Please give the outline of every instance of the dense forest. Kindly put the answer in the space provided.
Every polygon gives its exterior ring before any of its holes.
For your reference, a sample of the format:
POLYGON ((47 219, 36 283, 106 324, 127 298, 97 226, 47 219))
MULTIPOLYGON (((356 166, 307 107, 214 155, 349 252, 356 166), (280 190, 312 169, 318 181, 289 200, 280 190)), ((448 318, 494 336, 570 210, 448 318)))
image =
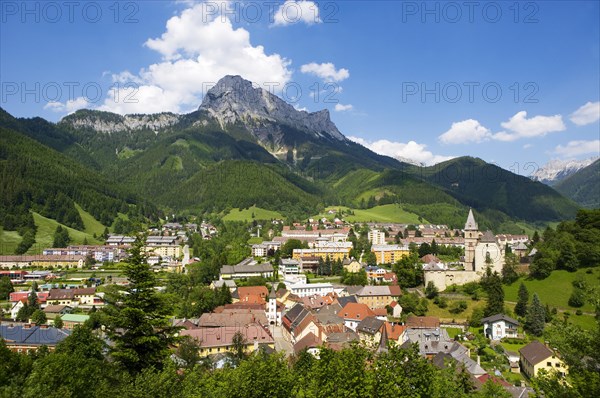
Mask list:
POLYGON ((575 221, 563 221, 554 229, 548 227, 544 232, 541 240, 535 246, 537 250, 530 268, 531 276, 541 279, 546 278, 555 269, 563 269, 569 271, 574 271, 580 268, 598 266, 600 262, 600 209, 594 210, 580 210, 577 214, 575 221))

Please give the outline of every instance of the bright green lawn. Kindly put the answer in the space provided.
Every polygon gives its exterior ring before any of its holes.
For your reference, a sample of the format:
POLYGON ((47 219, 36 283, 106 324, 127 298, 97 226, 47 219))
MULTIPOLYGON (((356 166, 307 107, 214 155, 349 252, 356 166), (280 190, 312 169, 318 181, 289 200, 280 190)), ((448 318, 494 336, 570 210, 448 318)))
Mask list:
POLYGON ((0 225, 0 254, 7 255, 14 254, 14 252, 19 243, 21 242, 22 238, 16 231, 5 231, 0 225))
POLYGON ((231 210, 228 214, 223 217, 223 221, 243 221, 262 220, 281 219, 284 217, 278 212, 264 209, 253 206, 248 209, 243 209, 235 208, 231 210), (254 219, 252 216, 254 213, 254 219))
POLYGON ((449 312, 449 309, 453 308, 455 301, 461 301, 459 300, 448 300, 448 307, 443 309, 439 307, 430 300, 429 302, 427 314, 429 316, 433 316, 438 317, 442 319, 452 320, 453 319, 457 322, 465 322, 471 316, 474 309, 479 307, 484 308, 487 302, 484 300, 475 301, 469 298, 464 299, 468 306, 464 312, 457 314, 453 314, 449 312))
MULTIPOLYGON (((54 220, 44 217, 37 213, 33 212, 34 221, 37 227, 36 242, 29 250, 26 254, 40 254, 44 248, 52 247, 54 233, 59 223, 54 220)), ((72 240, 71 244, 81 244, 86 237, 89 244, 96 244, 100 243, 98 240, 94 239, 92 235, 68 227, 62 226, 67 229, 72 240)))
POLYGON ((91 235, 96 234, 96 236, 100 236, 104 233, 105 226, 94 218, 93 216, 84 210, 76 203, 75 206, 79 213, 83 221, 84 225, 84 232, 91 235))
MULTIPOLYGON (((561 309, 568 310, 573 313, 577 310, 568 306, 568 300, 573 290, 572 282, 578 275, 582 275, 590 286, 598 286, 599 282, 600 267, 592 268, 593 274, 587 274, 585 268, 572 273, 562 270, 553 271, 549 277, 543 280, 526 279, 522 278, 515 282, 509 286, 504 286, 505 296, 505 301, 517 301, 517 293, 521 282, 523 282, 527 288, 531 297, 533 293, 537 293, 542 303, 561 309)), ((593 312, 593 308, 591 304, 587 303, 580 309, 584 312, 593 312)))
MULTIPOLYGON (((389 222, 415 224, 428 223, 426 220, 419 221, 419 216, 416 214, 405 210, 397 204, 389 204, 374 207, 369 209, 351 209, 354 213, 354 215, 345 215, 344 220, 351 222, 389 222)), ((326 210, 320 214, 313 217, 314 218, 320 218, 325 217, 330 218, 333 216, 327 213, 328 210, 349 210, 350 208, 342 206, 330 206, 326 210)))
POLYGON ((252 245, 253 244, 258 244, 262 243, 263 239, 260 237, 253 237, 255 236, 249 238, 251 239, 248 240, 248 244, 252 245))

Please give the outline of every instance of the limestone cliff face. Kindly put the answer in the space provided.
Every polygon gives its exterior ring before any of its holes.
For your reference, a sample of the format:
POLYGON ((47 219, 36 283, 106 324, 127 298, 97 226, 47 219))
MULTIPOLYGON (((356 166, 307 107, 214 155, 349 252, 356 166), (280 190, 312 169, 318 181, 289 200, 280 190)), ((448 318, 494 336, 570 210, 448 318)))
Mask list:
POLYGON ((326 138, 341 141, 347 140, 330 119, 329 110, 310 113, 298 110, 278 97, 263 89, 253 87, 251 82, 239 76, 225 76, 206 94, 199 109, 216 119, 225 131, 230 125, 242 124, 262 143, 269 141, 277 146, 277 144, 283 142, 283 131, 280 125, 286 125, 303 132, 314 138, 326 138))

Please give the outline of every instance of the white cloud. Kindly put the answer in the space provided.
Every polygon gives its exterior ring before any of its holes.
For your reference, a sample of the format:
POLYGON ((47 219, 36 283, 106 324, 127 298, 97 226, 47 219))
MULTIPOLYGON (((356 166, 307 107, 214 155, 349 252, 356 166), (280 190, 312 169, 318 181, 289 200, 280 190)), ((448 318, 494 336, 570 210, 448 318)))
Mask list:
POLYGON ((522 138, 528 138, 547 135, 545 134, 552 132, 564 131, 566 128, 562 120, 562 115, 544 116, 537 116, 527 119, 527 111, 520 111, 513 116, 506 122, 501 123, 502 127, 511 131, 513 133, 502 132, 495 134, 493 138, 502 141, 513 141, 522 138))
POLYGON ((588 102, 579 108, 574 112, 570 116, 570 120, 577 125, 581 126, 590 124, 600 120, 600 101, 598 102, 588 102))
POLYGON ((482 125, 476 120, 472 119, 468 119, 463 121, 453 123, 450 129, 438 137, 439 141, 445 144, 460 144, 473 142, 478 143, 489 140, 492 136, 491 131, 482 125))
POLYGON ((376 153, 400 159, 406 159, 427 165, 431 165, 454 158, 450 156, 445 156, 435 155, 430 151, 426 150, 426 145, 411 141, 407 143, 389 141, 384 139, 371 142, 359 137, 349 136, 347 138, 366 147, 376 153))
MULTIPOLYGON (((178 113, 191 111, 200 105, 203 94, 222 77, 226 75, 239 75, 265 88, 281 89, 291 78, 292 73, 289 67, 291 62, 278 54, 267 54, 263 46, 251 44, 249 32, 242 28, 234 29, 227 15, 217 15, 214 9, 207 10, 211 3, 199 3, 170 18, 166 24, 166 30, 160 37, 148 39, 144 45, 162 55, 162 61, 151 65, 135 73, 126 71, 112 75, 113 82, 119 83, 120 89, 111 89, 99 109, 120 113, 147 113, 167 111, 178 113), (136 88, 126 87, 126 83, 133 83, 136 88)), ((58 110, 58 106, 49 105, 58 110)))
POLYGON ((353 105, 349 104, 346 104, 348 105, 338 103, 338 104, 335 105, 335 111, 339 112, 348 111, 353 109, 353 105))
POLYGON ((325 81, 332 82, 339 82, 347 79, 350 75, 348 70, 344 68, 336 69, 334 63, 324 63, 318 64, 312 61, 312 63, 301 65, 301 72, 307 74, 311 74, 319 77, 325 81))
POLYGON ((523 149, 528 149, 532 147, 534 145, 530 144, 524 144, 523 147, 523 149))
POLYGON ((74 112, 80 109, 89 108, 90 104, 86 98, 82 97, 80 97, 70 100, 68 100, 64 103, 53 101, 48 103, 44 105, 44 109, 48 109, 54 112, 61 113, 65 113, 69 114, 74 112))
POLYGON ((565 146, 561 145, 556 146, 554 153, 566 158, 570 158, 579 156, 584 155, 591 154, 600 155, 600 140, 591 140, 587 141, 583 140, 579 140, 577 141, 572 141, 568 142, 565 146))
POLYGON ((298 1, 290 0, 286 0, 275 12, 273 16, 273 26, 286 26, 303 22, 309 25, 321 23, 320 15, 318 6, 315 2, 302 0, 298 1))

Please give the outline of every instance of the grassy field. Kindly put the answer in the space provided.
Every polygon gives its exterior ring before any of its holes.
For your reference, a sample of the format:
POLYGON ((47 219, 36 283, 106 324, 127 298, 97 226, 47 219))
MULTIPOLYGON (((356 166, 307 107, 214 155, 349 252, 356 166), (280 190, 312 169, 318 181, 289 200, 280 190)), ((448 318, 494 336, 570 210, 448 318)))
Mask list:
POLYGON ((248 239, 248 244, 252 245, 253 244, 258 244, 262 243, 263 239, 261 237, 257 237, 253 236, 254 237, 250 237, 249 241, 248 239))
POLYGON ((105 226, 98 221, 90 214, 81 208, 79 205, 75 204, 75 206, 79 213, 83 221, 85 227, 84 232, 90 235, 96 234, 96 236, 100 236, 104 233, 105 226))
MULTIPOLYGON (((397 204, 389 204, 374 207, 369 209, 351 209, 354 213, 354 215, 348 215, 344 216, 344 219, 350 222, 389 222, 414 224, 429 223, 425 220, 419 221, 419 215, 407 211, 397 204)), ((327 213, 328 210, 350 210, 350 208, 342 206, 330 206, 322 213, 313 217, 314 218, 320 218, 325 217, 330 218, 333 216, 327 213)))
POLYGON ((22 238, 16 231, 5 231, 0 225, 0 254, 7 255, 14 254, 14 252, 19 243, 21 242, 22 238))
MULTIPOLYGON (((54 220, 44 217, 39 214, 34 212, 33 214, 35 223, 37 227, 36 242, 29 250, 26 254, 40 254, 44 248, 52 247, 54 233, 59 223, 54 220)), ((67 229, 72 240, 72 244, 80 244, 87 238, 88 244, 96 244, 100 243, 90 234, 67 227, 62 226, 67 229)))
MULTIPOLYGON (((564 310, 574 313, 576 309, 568 306, 568 300, 573 290, 572 282, 578 275, 582 275, 586 281, 591 286, 597 286, 599 283, 600 267, 591 269, 591 274, 586 274, 586 269, 582 269, 572 273, 562 270, 553 271, 549 277, 543 280, 530 280, 522 278, 515 282, 509 286, 504 286, 505 296, 505 300, 516 302, 517 300, 518 289, 521 282, 523 282, 527 288, 531 297, 533 293, 537 293, 542 303, 564 310)), ((584 312, 593 312, 594 310, 591 304, 587 303, 580 309, 584 312)))
POLYGON ((453 308, 454 303, 462 300, 448 300, 448 307, 443 309, 439 307, 430 300, 429 302, 427 314, 429 316, 433 316, 438 317, 442 320, 450 321, 454 320, 457 322, 465 322, 472 315, 474 308, 481 308, 485 307, 486 303, 484 299, 476 301, 472 300, 469 296, 464 299, 468 306, 466 310, 458 314, 454 314, 450 313, 449 309, 453 308))
POLYGON ((223 221, 251 221, 255 219, 258 220, 263 220, 280 219, 285 218, 278 212, 264 209, 253 206, 248 209, 243 209, 235 208, 231 210, 228 214, 223 217, 223 221), (251 216, 254 214, 254 217, 251 216))

